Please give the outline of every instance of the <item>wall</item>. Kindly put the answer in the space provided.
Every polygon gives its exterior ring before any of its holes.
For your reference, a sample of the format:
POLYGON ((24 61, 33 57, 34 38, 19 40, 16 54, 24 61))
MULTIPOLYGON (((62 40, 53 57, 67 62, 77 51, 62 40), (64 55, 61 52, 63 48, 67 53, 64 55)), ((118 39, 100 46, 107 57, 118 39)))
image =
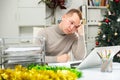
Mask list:
POLYGON ((10 35, 14 36, 18 36, 18 31, 17 22, 16 17, 17 19, 17 0, 0 0, 0 37, 3 36, 12 36, 10 35))

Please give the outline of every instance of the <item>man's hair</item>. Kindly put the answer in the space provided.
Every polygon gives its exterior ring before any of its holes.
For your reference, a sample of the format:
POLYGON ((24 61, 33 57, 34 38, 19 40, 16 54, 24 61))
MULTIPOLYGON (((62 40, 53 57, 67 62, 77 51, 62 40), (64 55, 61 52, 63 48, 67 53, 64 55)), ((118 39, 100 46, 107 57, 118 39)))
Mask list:
POLYGON ((71 9, 65 14, 72 15, 74 13, 76 13, 79 17, 79 19, 82 19, 82 14, 80 10, 76 9, 71 9))

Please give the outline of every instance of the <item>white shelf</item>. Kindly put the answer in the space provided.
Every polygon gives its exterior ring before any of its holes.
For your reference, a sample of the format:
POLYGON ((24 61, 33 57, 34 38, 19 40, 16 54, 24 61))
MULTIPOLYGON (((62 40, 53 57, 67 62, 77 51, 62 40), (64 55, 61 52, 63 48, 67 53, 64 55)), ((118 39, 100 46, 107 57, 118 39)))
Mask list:
POLYGON ((88 6, 88 9, 107 9, 106 6, 88 6))
POLYGON ((103 16, 105 13, 107 9, 107 7, 105 6, 89 6, 88 4, 88 0, 85 0, 84 3, 86 5, 85 9, 86 13, 85 12, 86 17, 85 15, 86 18, 86 22, 87 20, 86 24, 85 28, 86 26, 85 30, 86 28, 85 32, 86 30, 85 36, 87 37, 85 37, 87 49, 87 52, 90 52, 95 46, 95 37, 97 36, 99 27, 98 28, 99 21, 101 21, 103 17, 103 16))
POLYGON ((88 26, 98 26, 98 22, 94 23, 87 23, 88 26))

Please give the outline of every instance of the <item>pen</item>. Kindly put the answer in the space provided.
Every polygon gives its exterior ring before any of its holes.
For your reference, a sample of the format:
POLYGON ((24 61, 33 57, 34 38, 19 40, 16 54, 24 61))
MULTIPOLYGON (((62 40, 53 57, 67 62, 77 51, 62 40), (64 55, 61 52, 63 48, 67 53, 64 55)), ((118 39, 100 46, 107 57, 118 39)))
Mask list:
POLYGON ((102 59, 102 57, 97 51, 98 56, 102 59))
POLYGON ((102 58, 104 57, 102 53, 102 51, 100 54, 102 58))
POLYGON ((97 52, 98 55, 102 61, 103 63, 104 61, 104 60, 102 56, 97 52))
POLYGON ((109 55, 108 53, 107 58, 110 58, 111 52, 111 50, 109 50, 109 55))
POLYGON ((107 51, 105 48, 105 58, 108 58, 107 51))

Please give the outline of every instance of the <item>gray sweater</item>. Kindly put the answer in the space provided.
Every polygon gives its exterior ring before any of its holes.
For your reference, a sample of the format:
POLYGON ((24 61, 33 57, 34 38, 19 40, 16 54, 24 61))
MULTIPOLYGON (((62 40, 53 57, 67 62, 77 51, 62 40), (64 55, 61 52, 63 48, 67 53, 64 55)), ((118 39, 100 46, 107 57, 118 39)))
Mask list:
MULTIPOLYGON (((37 36, 38 36, 38 37, 42 35, 43 37, 44 35, 46 39, 45 44, 46 44, 45 46, 46 50, 46 54, 45 61, 48 62, 57 62, 57 58, 56 56, 68 53, 70 51, 72 51, 73 54, 75 59, 78 60, 80 60, 84 58, 85 56, 85 48, 84 37, 82 36, 77 37, 75 34, 70 34, 68 35, 64 34, 64 32, 60 30, 58 26, 51 26, 53 27, 48 27, 43 29, 43 30, 39 32, 37 36)), ((40 42, 36 40, 37 44, 38 43, 40 42)))

